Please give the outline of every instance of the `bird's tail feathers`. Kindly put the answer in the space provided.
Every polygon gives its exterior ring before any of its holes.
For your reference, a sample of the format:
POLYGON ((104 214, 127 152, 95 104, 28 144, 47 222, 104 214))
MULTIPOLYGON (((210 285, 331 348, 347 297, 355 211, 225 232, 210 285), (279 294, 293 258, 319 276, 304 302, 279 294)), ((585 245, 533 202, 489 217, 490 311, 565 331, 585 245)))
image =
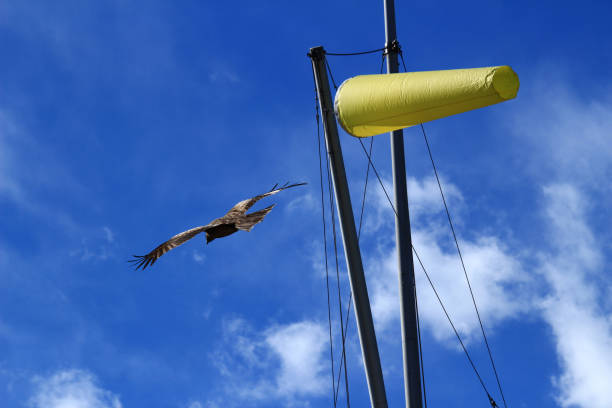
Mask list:
POLYGON ((260 223, 276 204, 273 204, 263 209, 247 214, 235 223, 236 228, 240 230, 246 231, 250 231, 256 224, 260 223))

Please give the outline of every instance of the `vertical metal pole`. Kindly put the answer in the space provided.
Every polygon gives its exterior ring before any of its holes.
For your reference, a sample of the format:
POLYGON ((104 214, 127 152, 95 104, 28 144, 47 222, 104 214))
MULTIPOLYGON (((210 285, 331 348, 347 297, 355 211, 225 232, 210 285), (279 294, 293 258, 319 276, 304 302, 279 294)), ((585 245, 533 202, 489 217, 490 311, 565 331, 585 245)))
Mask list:
MULTIPOLYGON (((391 144, 393 179, 395 196, 396 220, 396 244, 398 253, 399 269, 399 287, 400 295, 404 377, 404 385, 407 408, 422 408, 421 380, 415 292, 415 281, 407 191, 404 147, 402 129, 391 132, 391 144)), ((387 73, 397 73, 399 69, 398 55, 399 47, 397 40, 394 0, 384 0, 386 42, 387 56, 387 73)))
POLYGON ((387 408, 387 403, 382 372, 375 333, 356 230, 354 218, 346 176, 327 74, 325 67, 325 52, 323 47, 315 47, 310 49, 310 53, 323 120, 327 150, 329 157, 338 212, 341 222, 341 230, 343 239, 345 255, 353 298, 355 313, 363 356, 371 403, 373 408, 387 408))

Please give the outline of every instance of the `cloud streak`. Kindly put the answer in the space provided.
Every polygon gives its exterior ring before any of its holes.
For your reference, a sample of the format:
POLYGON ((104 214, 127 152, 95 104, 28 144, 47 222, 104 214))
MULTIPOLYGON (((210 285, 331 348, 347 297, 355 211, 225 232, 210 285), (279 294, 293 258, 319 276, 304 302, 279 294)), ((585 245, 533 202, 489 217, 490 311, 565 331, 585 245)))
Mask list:
MULTIPOLYGON (((587 210, 590 206, 590 198, 569 183, 555 183, 542 188, 544 221, 548 231, 548 241, 533 249, 523 249, 521 258, 503 244, 502 238, 479 233, 474 240, 461 239, 462 251, 479 308, 486 327, 491 330, 507 319, 515 319, 521 315, 540 316, 551 327, 561 372, 551 379, 558 392, 557 402, 563 407, 575 406, 601 408, 608 406, 608 379, 612 377, 612 314, 605 302, 605 288, 610 286, 604 264, 606 257, 587 221, 587 210), (527 258, 536 258, 535 267, 530 274, 525 267, 527 258), (535 288, 544 283, 544 294, 535 288)), ((453 246, 444 245, 443 237, 447 230, 427 217, 440 209, 426 204, 432 191, 421 191, 410 196, 416 199, 416 207, 429 210, 416 216, 419 227, 413 230, 413 241, 461 335, 474 342, 480 335, 478 325, 463 275, 453 246)), ((372 308, 377 328, 383 332, 399 322, 397 278, 397 252, 387 241, 379 242, 377 254, 366 261, 372 266, 369 279, 372 297, 372 308)), ((435 338, 444 344, 454 345, 454 336, 415 259, 419 309, 423 327, 429 329, 435 338)), ((381 209, 384 217, 392 219, 393 215, 389 209, 381 209)), ((426 182, 412 181, 411 186, 428 186, 426 182)), ((379 229, 390 228, 382 223, 377 223, 379 229)), ((387 204, 378 199, 377 205, 387 204)))
POLYGON ((92 374, 86 371, 78 370, 61 370, 48 377, 38 377, 34 379, 36 385, 36 389, 35 393, 29 402, 29 406, 33 408, 121 408, 122 406, 118 396, 109 391, 99 387, 95 378, 92 374))
POLYGON ((609 190, 609 183, 604 182, 612 176, 609 157, 612 157, 612 140, 609 133, 612 128, 612 101, 608 98, 584 100, 579 94, 567 87, 559 86, 551 87, 550 83, 572 83, 564 78, 551 78, 549 73, 557 71, 552 69, 535 81, 531 90, 523 96, 524 100, 531 100, 531 103, 519 105, 511 131, 518 140, 522 149, 530 152, 528 157, 530 170, 542 184, 548 184, 547 179, 551 178, 590 188, 609 190))
MULTIPOLYGON (((413 220, 413 242, 448 310, 459 332, 469 340, 479 336, 479 326, 455 248, 448 241, 449 231, 443 220, 443 207, 435 179, 427 178, 420 180, 411 178, 408 184, 413 220)), ((471 284, 483 317, 487 323, 487 327, 492 328, 505 319, 516 317, 527 310, 530 302, 527 285, 529 278, 518 259, 499 237, 481 234, 474 240, 461 239, 461 245, 471 284)), ((378 330, 386 330, 399 319, 399 296, 397 286, 397 253, 393 242, 383 238, 378 241, 376 254, 366 261, 371 267, 369 272, 372 295, 372 309, 378 330)), ((425 327, 429 328, 436 339, 445 342, 455 337, 415 257, 416 280, 419 297, 419 311, 425 327)), ((369 232, 384 236, 392 236, 392 221, 394 216, 384 195, 377 193, 376 206, 377 217, 384 219, 369 224, 378 226, 369 232)), ((455 184, 445 183, 447 198, 452 202, 463 203, 463 196, 455 184)))
POLYGON ((597 285, 605 273, 603 257, 595 238, 586 222, 585 205, 586 198, 573 186, 566 184, 556 184, 545 187, 544 192, 547 202, 546 215, 550 222, 549 234, 553 247, 553 253, 541 254, 542 263, 540 269, 552 289, 540 305, 544 317, 552 329, 562 373, 552 379, 559 392, 557 400, 562 407, 577 406, 595 408, 609 407, 609 380, 612 376, 612 327, 611 310, 607 310, 602 299, 605 294, 597 285))
MULTIPOLYGON (((240 405, 248 401, 279 401, 288 406, 299 406, 304 404, 307 398, 321 396, 328 390, 324 372, 326 368, 324 360, 327 343, 326 331, 322 325, 309 319, 284 325, 274 325, 258 332, 245 321, 239 318, 225 320, 223 330, 223 340, 214 353, 210 356, 223 380, 224 393, 229 397, 227 403, 240 405)), ((209 400, 210 404, 219 402, 209 400)))
POLYGON ((552 377, 558 404, 563 407, 578 407, 601 408, 609 406, 609 388, 607 384, 612 376, 612 306, 609 301, 610 289, 609 252, 602 243, 609 240, 608 226, 595 224, 592 219, 609 200, 610 187, 612 144, 610 133, 612 126, 612 102, 608 97, 597 99, 588 94, 587 100, 570 88, 561 86, 550 87, 550 83, 570 83, 563 78, 551 78, 548 74, 538 80, 530 96, 536 109, 525 106, 517 114, 512 131, 517 139, 533 150, 529 156, 531 172, 542 186, 543 213, 548 241, 537 248, 538 264, 537 272, 546 280, 548 292, 538 303, 539 312, 551 328, 561 371, 552 377))

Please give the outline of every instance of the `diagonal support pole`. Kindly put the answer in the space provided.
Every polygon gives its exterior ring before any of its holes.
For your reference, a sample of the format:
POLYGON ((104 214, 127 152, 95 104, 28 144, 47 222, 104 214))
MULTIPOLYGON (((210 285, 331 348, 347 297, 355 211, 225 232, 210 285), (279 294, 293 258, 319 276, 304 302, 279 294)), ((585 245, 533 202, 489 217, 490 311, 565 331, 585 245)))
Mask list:
POLYGON ((387 408, 387 402, 381 365, 362 262, 356 231, 354 217, 348 187, 336 122, 325 64, 325 50, 321 47, 315 47, 310 50, 309 55, 311 59, 322 114, 327 151, 329 158, 338 211, 341 222, 341 229, 348 272, 353 297, 354 307, 363 357, 372 408, 387 408))

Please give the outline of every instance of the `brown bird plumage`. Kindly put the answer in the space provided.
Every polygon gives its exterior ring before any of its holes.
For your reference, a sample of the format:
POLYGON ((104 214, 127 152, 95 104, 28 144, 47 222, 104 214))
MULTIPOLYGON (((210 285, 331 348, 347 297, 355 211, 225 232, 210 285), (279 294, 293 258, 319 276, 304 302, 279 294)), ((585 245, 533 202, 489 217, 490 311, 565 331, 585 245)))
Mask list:
POLYGON ((135 263, 136 269, 140 268, 144 269, 148 266, 153 265, 157 259, 167 252, 181 245, 202 232, 206 232, 206 238, 207 244, 215 239, 227 236, 240 230, 249 231, 258 223, 262 221, 275 205, 275 203, 261 210, 250 213, 246 213, 257 201, 286 189, 303 185, 307 183, 296 183, 298 184, 284 185, 278 189, 276 184, 270 191, 239 202, 233 207, 223 216, 214 220, 207 225, 193 228, 178 234, 163 243, 147 254, 142 256, 134 255, 134 259, 128 261, 135 263))

